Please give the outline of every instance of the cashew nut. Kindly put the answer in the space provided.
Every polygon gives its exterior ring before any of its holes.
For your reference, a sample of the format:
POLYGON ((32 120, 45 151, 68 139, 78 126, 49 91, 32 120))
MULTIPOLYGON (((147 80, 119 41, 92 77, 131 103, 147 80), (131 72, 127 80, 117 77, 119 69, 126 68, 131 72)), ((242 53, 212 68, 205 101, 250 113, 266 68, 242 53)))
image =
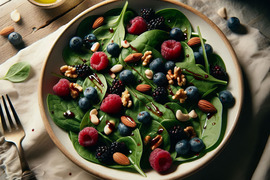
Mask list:
POLYGON ((187 121, 192 118, 196 118, 197 116, 196 112, 195 111, 195 110, 190 111, 190 113, 186 114, 184 114, 181 110, 177 110, 176 113, 176 118, 180 121, 187 121))

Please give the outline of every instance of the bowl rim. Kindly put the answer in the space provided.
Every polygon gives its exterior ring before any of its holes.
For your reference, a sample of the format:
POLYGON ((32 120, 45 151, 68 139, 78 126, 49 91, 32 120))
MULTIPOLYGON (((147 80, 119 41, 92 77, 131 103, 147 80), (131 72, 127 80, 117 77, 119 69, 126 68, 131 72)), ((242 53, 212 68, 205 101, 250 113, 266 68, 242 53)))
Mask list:
POLYGON ((30 3, 34 5, 42 8, 47 8, 45 9, 49 8, 48 9, 57 7, 59 6, 65 2, 65 0, 56 0, 55 2, 51 3, 40 3, 34 0, 28 0, 30 3))
MULTIPOLYGON (((182 178, 189 176, 197 172, 208 164, 216 158, 222 151, 228 143, 236 129, 241 112, 242 106, 243 105, 244 91, 242 71, 241 70, 240 65, 237 59, 237 56, 232 46, 227 38, 224 33, 220 30, 218 26, 205 15, 196 9, 181 2, 173 0, 158 0, 165 2, 170 3, 183 8, 193 13, 201 18, 214 29, 224 43, 230 54, 235 68, 237 72, 237 82, 240 82, 239 87, 239 109, 235 116, 236 118, 227 134, 223 138, 220 144, 215 148, 216 152, 208 161, 202 163, 198 166, 196 168, 192 168, 188 171, 181 175, 182 178)), ((70 21, 66 27, 62 31, 53 44, 48 54, 41 70, 40 81, 39 79, 38 96, 39 107, 42 119, 46 130, 54 143, 60 151, 74 163, 92 175, 100 178, 109 179, 113 178, 101 172, 98 172, 89 168, 71 155, 56 136, 53 131, 46 114, 44 105, 43 100, 42 85, 44 76, 44 72, 49 58, 53 48, 63 33, 74 23, 84 15, 92 11, 97 8, 99 8, 108 4, 120 1, 127 1, 125 0, 106 0, 108 1, 103 1, 94 5, 82 12, 70 21)), ((180 176, 176 176, 173 178, 179 178, 180 176)))

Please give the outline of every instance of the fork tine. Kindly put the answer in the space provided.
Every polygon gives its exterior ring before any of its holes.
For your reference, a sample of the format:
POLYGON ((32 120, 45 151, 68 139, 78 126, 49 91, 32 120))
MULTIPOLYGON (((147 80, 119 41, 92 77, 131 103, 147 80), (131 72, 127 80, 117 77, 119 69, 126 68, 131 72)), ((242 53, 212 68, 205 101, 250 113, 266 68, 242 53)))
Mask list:
POLYGON ((4 104, 4 106, 8 120, 9 120, 10 128, 12 129, 16 128, 15 127, 10 115, 6 102, 5 98, 2 94, 2 100, 4 104))
POLYGON ((22 126, 19 118, 11 101, 7 93, 6 95, 7 99, 9 103, 11 109, 16 122, 18 127, 22 128, 22 126))
POLYGON ((2 126, 4 131, 7 131, 8 130, 7 126, 3 112, 2 107, 0 102, 0 115, 2 126))

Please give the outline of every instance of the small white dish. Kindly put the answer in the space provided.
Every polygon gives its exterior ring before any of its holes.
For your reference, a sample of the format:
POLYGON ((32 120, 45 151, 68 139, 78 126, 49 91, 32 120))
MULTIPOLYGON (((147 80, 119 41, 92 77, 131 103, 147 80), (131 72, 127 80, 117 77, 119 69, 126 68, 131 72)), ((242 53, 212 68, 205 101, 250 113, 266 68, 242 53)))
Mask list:
POLYGON ((56 0, 55 2, 49 3, 42 3, 37 0, 28 0, 29 2, 36 6, 41 8, 48 9, 55 8, 61 5, 66 1, 64 0, 56 0))

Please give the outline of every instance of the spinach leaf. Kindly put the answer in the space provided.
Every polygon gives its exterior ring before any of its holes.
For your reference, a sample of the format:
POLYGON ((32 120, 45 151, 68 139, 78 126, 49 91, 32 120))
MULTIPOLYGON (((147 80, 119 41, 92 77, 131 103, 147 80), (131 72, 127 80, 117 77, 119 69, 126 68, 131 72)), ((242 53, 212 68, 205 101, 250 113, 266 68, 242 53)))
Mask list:
POLYGON ((47 102, 48 110, 50 114, 51 117, 57 126, 68 132, 69 131, 75 132, 79 132, 80 130, 80 124, 82 117, 83 119, 84 114, 77 104, 77 101, 71 101, 66 99, 62 99, 61 97, 55 95, 49 94, 48 94, 47 98, 47 102), (66 118, 64 115, 64 113, 68 110, 70 110, 73 114, 74 112, 75 117, 71 118, 66 118))
POLYGON ((165 19, 165 24, 171 28, 177 27, 181 29, 181 30, 187 34, 187 40, 189 40, 191 36, 192 31, 192 27, 189 20, 187 18, 183 13, 176 9, 168 8, 167 9, 163 9, 156 12, 156 15, 159 16, 163 16, 165 19))
POLYGON ((95 15, 87 17, 86 18, 82 20, 77 28, 76 33, 76 35, 82 38, 83 39, 86 35, 90 34, 92 30, 92 26, 94 22, 99 16, 98 15, 95 15))
POLYGON ((21 82, 27 79, 30 73, 31 65, 29 63, 25 62, 19 62, 14 64, 13 64, 9 69, 5 76, 0 78, 0 80, 2 79, 10 81, 16 83, 21 82))
POLYGON ((77 65, 82 64, 85 59, 86 61, 86 63, 84 64, 90 65, 90 58, 93 53, 89 50, 90 51, 76 51, 72 50, 69 46, 67 46, 63 49, 62 56, 64 60, 67 65, 77 65))

